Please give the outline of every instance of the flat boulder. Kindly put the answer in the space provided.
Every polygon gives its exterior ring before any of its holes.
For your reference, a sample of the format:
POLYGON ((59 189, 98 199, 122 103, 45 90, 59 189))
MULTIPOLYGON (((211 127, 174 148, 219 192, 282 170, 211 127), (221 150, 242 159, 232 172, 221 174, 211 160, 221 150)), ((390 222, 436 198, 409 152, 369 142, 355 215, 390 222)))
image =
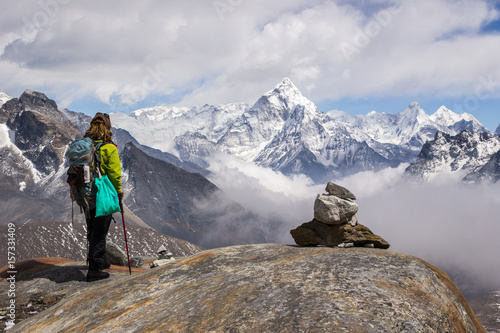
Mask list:
POLYGON ((352 244, 352 246, 360 247, 364 246, 385 249, 389 248, 390 244, 381 237, 375 234, 367 227, 358 223, 354 226, 348 223, 344 224, 328 225, 315 219, 310 222, 304 223, 295 229, 292 229, 290 232, 297 245, 304 246, 315 246, 319 245, 328 246, 338 246, 342 244, 352 244))
POLYGON ((331 195, 333 195, 346 200, 356 200, 356 196, 349 190, 346 188, 336 184, 332 182, 328 182, 325 190, 331 195))
POLYGON ((325 247, 303 247, 272 244, 257 244, 213 249, 154 269, 138 273, 118 280, 100 283, 65 297, 55 305, 11 328, 8 333, 24 332, 268 332, 486 332, 457 287, 444 272, 418 258, 388 250, 357 248, 344 249, 325 247))

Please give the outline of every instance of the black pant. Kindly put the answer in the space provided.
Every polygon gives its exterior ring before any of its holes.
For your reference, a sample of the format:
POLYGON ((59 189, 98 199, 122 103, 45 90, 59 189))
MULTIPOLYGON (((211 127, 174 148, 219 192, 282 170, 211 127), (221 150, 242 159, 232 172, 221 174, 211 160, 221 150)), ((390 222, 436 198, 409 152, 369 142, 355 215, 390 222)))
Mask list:
POLYGON ((89 218, 86 220, 87 224, 87 237, 89 244, 89 250, 87 258, 89 262, 89 270, 97 270, 103 267, 105 263, 106 243, 106 238, 112 219, 112 215, 103 216, 95 217, 95 210, 91 210, 89 213, 89 218))

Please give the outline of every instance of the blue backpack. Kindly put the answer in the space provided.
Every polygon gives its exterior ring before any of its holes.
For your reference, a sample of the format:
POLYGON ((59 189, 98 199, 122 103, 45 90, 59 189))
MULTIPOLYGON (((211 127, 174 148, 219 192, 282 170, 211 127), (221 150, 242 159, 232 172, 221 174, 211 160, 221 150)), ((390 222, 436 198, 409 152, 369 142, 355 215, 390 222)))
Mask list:
POLYGON ((95 146, 91 138, 87 138, 73 140, 69 145, 66 154, 69 164, 69 168, 67 172, 68 177, 67 181, 71 189, 70 196, 80 207, 81 212, 84 212, 87 218, 90 210, 95 209, 97 188, 94 180, 100 176, 100 159, 97 153, 103 143, 97 143, 95 146))

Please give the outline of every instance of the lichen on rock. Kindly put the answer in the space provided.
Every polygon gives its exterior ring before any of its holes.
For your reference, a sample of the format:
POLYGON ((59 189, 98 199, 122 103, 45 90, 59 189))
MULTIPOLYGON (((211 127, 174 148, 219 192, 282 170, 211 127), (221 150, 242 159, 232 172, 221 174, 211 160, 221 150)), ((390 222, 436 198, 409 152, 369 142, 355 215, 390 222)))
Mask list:
POLYGON ((23 332, 211 332, 441 332, 485 332, 459 290, 444 272, 417 258, 387 250, 360 248, 343 249, 327 247, 303 247, 272 244, 259 244, 213 249, 164 266, 127 276, 115 281, 103 282, 66 296, 57 304, 11 328, 10 333, 23 332))

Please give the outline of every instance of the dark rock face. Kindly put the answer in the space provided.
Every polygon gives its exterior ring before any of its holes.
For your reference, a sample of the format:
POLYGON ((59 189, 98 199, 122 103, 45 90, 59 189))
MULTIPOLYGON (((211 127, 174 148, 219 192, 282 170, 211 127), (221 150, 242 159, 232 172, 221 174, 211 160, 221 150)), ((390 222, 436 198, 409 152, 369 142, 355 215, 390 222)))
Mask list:
POLYGON ((0 224, 8 222, 26 222, 36 220, 64 219, 71 210, 64 170, 66 145, 80 134, 77 128, 58 110, 55 102, 41 93, 27 90, 18 98, 11 99, 0 107, 0 122, 5 124, 9 131, 11 139, 0 148, 0 197, 2 198, 0 224))
POLYGON ((491 182, 496 183, 500 178, 500 151, 499 151, 492 155, 489 161, 477 171, 474 171, 470 173, 463 178, 463 181, 468 183, 481 182, 487 180, 491 182))
POLYGON ((304 246, 314 246, 318 245, 331 246, 337 246, 344 243, 352 243, 354 246, 361 247, 371 243, 376 248, 386 249, 390 247, 390 244, 383 239, 383 238, 372 233, 370 229, 358 223, 354 227, 349 224, 328 225, 314 219, 312 221, 303 224, 290 232, 297 245, 304 246))
POLYGON ((404 174, 409 181, 416 182, 421 182, 429 179, 436 174, 443 172, 451 173, 458 172, 468 174, 463 180, 468 182, 475 181, 479 181, 486 178, 490 178, 490 173, 495 178, 494 161, 490 163, 493 157, 500 149, 500 138, 487 132, 481 133, 473 133, 466 130, 454 136, 437 131, 434 140, 428 142, 423 145, 422 149, 415 162, 408 166, 404 174), (483 168, 485 170, 476 172, 483 168))
POLYGON ((23 151, 23 155, 34 163, 35 167, 44 174, 48 174, 58 168, 64 160, 64 156, 65 146, 73 139, 79 135, 79 131, 57 108, 56 102, 48 98, 42 93, 27 90, 17 99, 13 99, 4 104, 0 110, 0 122, 6 122, 10 129, 16 131, 15 142, 16 146, 23 151))
POLYGON ((160 267, 114 281, 102 282, 75 293, 69 294, 54 306, 12 328, 10 332, 68 332, 73 331, 138 332, 324 332, 486 332, 460 292, 447 275, 437 268, 415 257, 384 250, 356 248, 349 249, 296 247, 283 245, 261 244, 215 249, 160 267))

